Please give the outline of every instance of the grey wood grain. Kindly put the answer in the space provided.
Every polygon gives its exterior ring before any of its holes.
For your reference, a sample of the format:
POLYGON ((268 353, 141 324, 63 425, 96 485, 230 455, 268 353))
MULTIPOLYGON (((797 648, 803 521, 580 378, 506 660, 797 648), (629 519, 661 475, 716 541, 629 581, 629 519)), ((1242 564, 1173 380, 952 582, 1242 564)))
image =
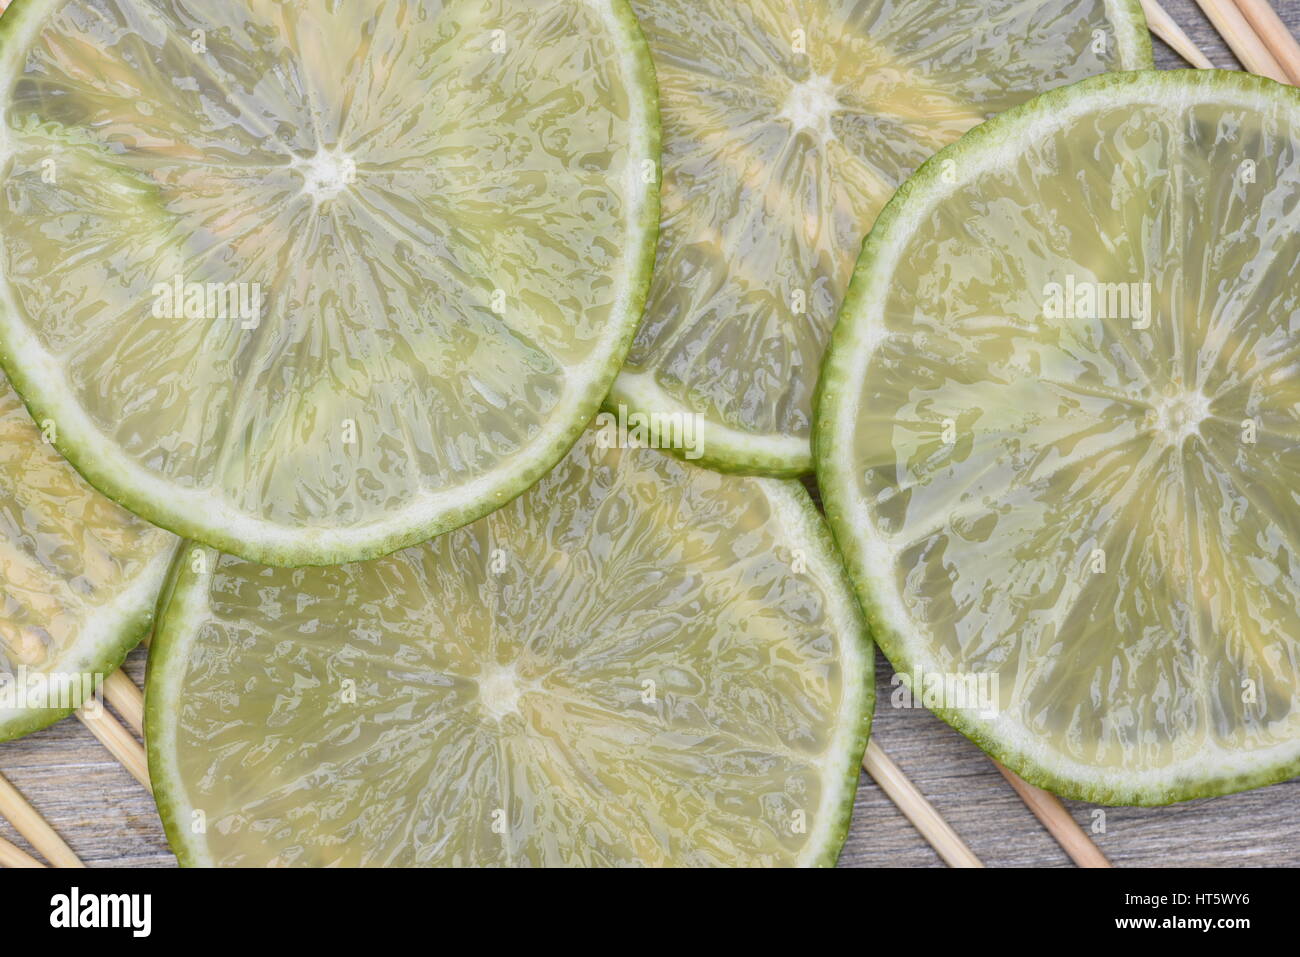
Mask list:
MULTIPOLYGON (((80 723, 71 719, 22 740, 0 745, 0 771, 28 798, 88 865, 145 867, 174 865, 151 798, 103 749, 80 723)), ((926 711, 890 707, 890 665, 880 656, 874 737, 987 865, 1065 867, 1071 863, 978 748, 926 711)), ((1300 858, 1300 779, 1247 793, 1164 808, 1105 808, 1103 822, 1094 818, 1097 806, 1067 801, 1071 814, 1087 831, 1104 824, 1104 831, 1091 836, 1117 866, 1297 866, 1300 858)), ((938 868, 944 864, 875 784, 863 774, 851 832, 840 862, 845 867, 913 866, 938 868)), ((1193 0, 1161 0, 1162 4, 1218 67, 1240 68, 1193 0)), ((1300 0, 1283 0, 1276 7, 1293 31, 1300 32, 1300 0)), ((1156 61, 1161 68, 1184 68, 1183 60, 1156 39, 1156 61)), ((142 684, 145 652, 139 648, 128 661, 128 674, 142 684)), ((33 849, 2 820, 0 833, 25 849, 33 849)))
MULTIPOLYGON (((175 866, 154 803, 148 792, 118 764, 78 720, 72 718, 16 741, 0 744, 0 771, 32 804, 88 866, 175 866)), ((128 658, 126 672, 142 687, 146 652, 140 647, 128 658)), ((32 853, 33 849, 1 818, 0 834, 32 853)))

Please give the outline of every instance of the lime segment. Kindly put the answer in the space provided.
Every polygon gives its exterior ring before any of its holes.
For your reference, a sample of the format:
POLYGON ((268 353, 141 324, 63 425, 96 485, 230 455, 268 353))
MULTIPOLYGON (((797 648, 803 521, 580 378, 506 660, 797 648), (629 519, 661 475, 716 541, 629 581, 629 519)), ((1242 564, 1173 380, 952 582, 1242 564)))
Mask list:
POLYGON ((29 0, 7 13, 0 29, 0 100, 4 121, 0 350, 16 387, 31 405, 60 425, 60 449, 98 488, 158 525, 270 564, 328 563, 377 555, 467 523, 518 494, 559 460, 598 408, 630 343, 648 286, 657 218, 658 119, 652 65, 635 21, 623 0, 577 3, 458 0, 441 4, 167 0, 29 0))
POLYGON ((868 239, 826 361, 817 435, 819 482, 874 633, 898 670, 906 675, 978 675, 997 679, 1001 699, 993 714, 942 701, 938 713, 1026 778, 1069 797, 1112 803, 1160 804, 1286 779, 1300 768, 1300 579, 1293 553, 1300 544, 1300 473, 1296 262, 1300 261, 1300 91, 1234 72, 1139 72, 1092 79, 1051 93, 993 120, 936 157, 900 190, 868 239))
POLYGON ((872 710, 871 654, 858 609, 822 521, 799 484, 716 475, 649 449, 605 449, 594 431, 550 475, 516 501, 471 526, 373 562, 320 569, 274 570, 197 547, 181 562, 152 652, 148 697, 150 767, 170 840, 184 863, 232 865, 780 865, 833 863, 844 838, 872 710))
POLYGON ((178 542, 174 536, 148 525, 92 490, 51 446, 53 423, 35 424, 7 382, 0 376, 0 741, 12 739, 55 722, 88 701, 100 680, 118 668, 126 654, 148 633, 156 600, 178 542))
POLYGON ((696 0, 633 0, 656 62, 664 122, 664 189, 659 257, 646 316, 611 401, 643 414, 700 415, 706 464, 724 470, 793 475, 809 472, 813 397, 822 356, 864 235, 897 186, 929 156, 981 121, 1048 89, 1103 71, 1151 66, 1150 42, 1138 1, 909 0, 905 3, 851 0, 703 3, 696 0))

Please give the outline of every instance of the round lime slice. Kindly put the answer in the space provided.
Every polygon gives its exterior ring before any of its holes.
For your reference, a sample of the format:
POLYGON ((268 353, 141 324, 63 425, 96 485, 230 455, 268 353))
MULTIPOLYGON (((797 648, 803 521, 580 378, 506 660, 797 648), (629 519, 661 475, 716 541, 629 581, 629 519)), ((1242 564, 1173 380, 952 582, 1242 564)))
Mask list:
POLYGON ((88 702, 103 678, 112 673, 150 629, 155 602, 179 540, 130 514, 92 490, 52 447, 53 422, 34 423, 7 382, 0 375, 0 741, 9 740, 51 724, 88 702))
POLYGON ((790 476, 810 472, 813 397, 823 352, 866 231, 898 185, 927 158, 976 124, 1043 91, 1103 71, 1151 66, 1150 41, 1138 0, 909 0, 905 3, 852 0, 702 3, 697 0, 633 0, 656 62, 664 124, 664 187, 659 256, 646 317, 610 400, 631 414, 697 416, 700 438, 691 450, 699 462, 723 470, 790 476))
POLYGON ((1156 804, 1229 792, 1290 777, 1300 768, 1300 500, 1300 291, 1295 278, 1300 255, 1300 91, 1239 73, 1181 72, 1102 76, 1043 96, 990 122, 940 154, 899 190, 867 241, 823 370, 817 433, 818 473, 827 508, 877 639, 901 674, 935 694, 937 713, 1029 780, 1069 797, 1111 803, 1156 804), (977 709, 950 692, 975 677, 997 685, 997 707, 977 709))
POLYGON ((577 3, 462 0, 373 4, 317 0, 21 0, 0 21, 0 82, 5 190, 0 213, 0 351, 15 386, 39 415, 58 422, 59 448, 97 488, 156 524, 270 564, 329 563, 379 555, 470 522, 520 493, 559 460, 597 410, 627 350, 647 292, 657 227, 658 116, 652 63, 625 0, 577 3))
POLYGON ((199 548, 183 555, 152 647, 147 706, 151 774, 171 845, 183 863, 209 865, 789 865, 834 863, 846 834, 873 702, 872 654, 855 600, 821 518, 798 483, 720 476, 647 448, 603 448, 602 433, 591 432, 536 488, 473 525, 376 561, 322 569, 272 569, 199 548))

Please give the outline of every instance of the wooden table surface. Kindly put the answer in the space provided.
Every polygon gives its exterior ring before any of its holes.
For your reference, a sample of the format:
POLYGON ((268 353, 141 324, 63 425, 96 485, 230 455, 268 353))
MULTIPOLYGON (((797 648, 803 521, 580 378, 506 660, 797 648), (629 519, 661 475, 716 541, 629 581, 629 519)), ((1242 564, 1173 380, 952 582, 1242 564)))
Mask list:
MULTIPOLYGON (((0 771, 21 791, 89 866, 174 866, 151 797, 107 753, 78 721, 70 719, 24 739, 0 745, 0 771)), ((926 711, 890 708, 891 667, 878 656, 875 740, 898 764, 987 866, 1072 866, 1070 862, 978 748, 926 711)), ((1071 813, 1117 866, 1294 866, 1300 863, 1300 783, 1299 779, 1252 792, 1162 808, 1104 808, 1079 802, 1066 802, 1071 813)), ((840 866, 943 866, 942 862, 874 783, 863 774, 851 831, 840 866)), ((1162 4, 1217 66, 1239 68, 1236 62, 1192 0, 1163 0, 1162 4)), ((1300 34, 1300 0, 1282 0, 1275 6, 1294 31, 1300 34)), ((1156 40, 1157 63, 1164 68, 1184 67, 1184 63, 1156 40)), ((126 671, 142 685, 145 653, 139 649, 131 655, 126 671)), ((29 846, 2 820, 0 834, 28 850, 29 846)))

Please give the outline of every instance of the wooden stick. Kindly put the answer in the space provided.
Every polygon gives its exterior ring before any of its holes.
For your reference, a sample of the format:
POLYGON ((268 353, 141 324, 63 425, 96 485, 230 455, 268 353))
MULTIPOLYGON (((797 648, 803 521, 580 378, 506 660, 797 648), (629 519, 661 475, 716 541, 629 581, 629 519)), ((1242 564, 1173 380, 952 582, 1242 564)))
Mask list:
POLYGON ((55 867, 80 868, 85 866, 62 839, 27 801, 4 777, 0 775, 0 812, 27 841, 55 867))
POLYGON ((104 696, 132 730, 143 738, 143 723, 144 701, 141 691, 129 677, 121 669, 107 677, 102 684, 104 696))
POLYGON ((76 716, 139 783, 152 793, 145 752, 138 741, 99 704, 91 709, 84 707, 76 712, 76 716))
POLYGON ((1156 0, 1142 0, 1142 4, 1150 30, 1173 49, 1176 53, 1193 66, 1199 69, 1215 69, 1214 65, 1156 0))
POLYGON ((1286 74, 1260 38, 1255 33, 1232 0, 1197 0, 1198 4, 1244 66, 1251 72, 1277 80, 1284 83, 1288 82, 1286 74))
POLYGON ((46 866, 12 843, 0 836, 0 867, 9 868, 43 868, 46 866))
POLYGON ((1038 819, 1077 865, 1086 868, 1109 868, 1111 864, 1055 796, 1026 782, 995 760, 995 765, 1038 819))
POLYGON ((969 848, 890 758, 879 747, 873 738, 869 741, 863 761, 863 767, 947 864, 953 867, 976 868, 984 866, 969 848))
POLYGON ((1243 16, 1285 72, 1290 83, 1300 86, 1300 48, 1291 32, 1267 0, 1236 0, 1236 4, 1243 16))

